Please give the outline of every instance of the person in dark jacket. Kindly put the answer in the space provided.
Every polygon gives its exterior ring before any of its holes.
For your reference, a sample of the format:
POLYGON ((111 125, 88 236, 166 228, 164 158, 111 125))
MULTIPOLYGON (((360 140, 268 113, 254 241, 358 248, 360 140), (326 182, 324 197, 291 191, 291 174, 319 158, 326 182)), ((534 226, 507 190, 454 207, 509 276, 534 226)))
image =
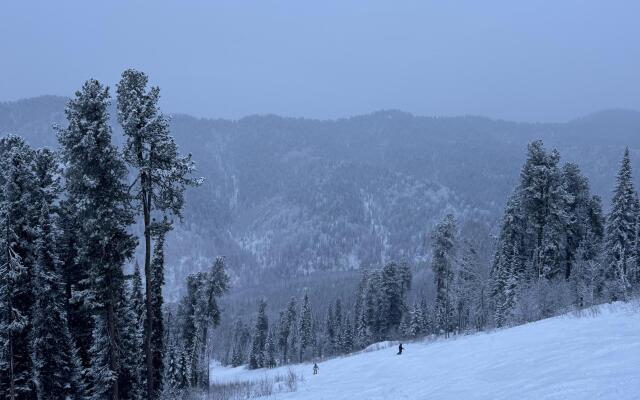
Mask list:
POLYGON ((313 371, 313 375, 314 375, 318 374, 319 367, 316 362, 315 364, 314 362, 313 371))
POLYGON ((403 350, 403 346, 401 342, 399 345, 399 352, 396 354, 401 355, 403 350))

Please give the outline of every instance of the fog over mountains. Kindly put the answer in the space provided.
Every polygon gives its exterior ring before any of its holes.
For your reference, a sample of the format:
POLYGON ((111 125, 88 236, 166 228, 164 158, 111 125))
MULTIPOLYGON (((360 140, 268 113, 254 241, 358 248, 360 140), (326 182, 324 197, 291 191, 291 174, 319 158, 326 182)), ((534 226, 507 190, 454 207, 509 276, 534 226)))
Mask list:
MULTIPOLYGON (((428 260, 429 229, 449 211, 458 216, 463 229, 495 232, 506 198, 516 183, 529 141, 538 139, 559 150, 564 162, 578 162, 591 183, 593 191, 602 196, 604 207, 608 207, 613 182, 624 147, 629 145, 636 172, 640 166, 640 111, 612 110, 593 114, 565 123, 516 123, 477 117, 440 118, 415 116, 398 111, 382 111, 350 118, 327 121, 266 116, 251 116, 235 121, 192 118, 186 115, 173 115, 172 131, 183 153, 191 152, 201 174, 206 180, 203 186, 189 191, 184 221, 171 235, 167 252, 167 297, 172 298, 187 273, 205 268, 215 255, 226 255, 236 285, 240 286, 263 280, 353 269, 382 263, 391 259, 406 259, 415 264, 428 260)), ((34 146, 57 146, 52 124, 64 124, 65 97, 44 96, 10 103, 0 103, 0 135, 19 134, 34 146)), ((116 138, 120 141, 121 132, 112 110, 113 127, 116 138)))

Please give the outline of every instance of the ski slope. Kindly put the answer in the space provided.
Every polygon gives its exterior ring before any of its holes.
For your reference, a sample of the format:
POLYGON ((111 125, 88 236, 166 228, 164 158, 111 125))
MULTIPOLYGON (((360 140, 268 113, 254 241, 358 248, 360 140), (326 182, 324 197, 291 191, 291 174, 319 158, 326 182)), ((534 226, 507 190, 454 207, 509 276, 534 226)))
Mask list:
POLYGON ((341 399, 364 400, 409 399, 519 399, 617 399, 640 399, 640 304, 603 305, 597 308, 598 313, 580 316, 569 314, 517 327, 432 342, 405 343, 405 353, 398 357, 396 346, 335 359, 319 363, 320 373, 312 376, 312 363, 267 370, 248 371, 242 367, 234 368, 212 367, 211 376, 212 381, 250 380, 263 378, 267 374, 284 374, 290 368, 304 375, 305 380, 294 393, 280 393, 270 398, 300 400, 334 400, 341 399))

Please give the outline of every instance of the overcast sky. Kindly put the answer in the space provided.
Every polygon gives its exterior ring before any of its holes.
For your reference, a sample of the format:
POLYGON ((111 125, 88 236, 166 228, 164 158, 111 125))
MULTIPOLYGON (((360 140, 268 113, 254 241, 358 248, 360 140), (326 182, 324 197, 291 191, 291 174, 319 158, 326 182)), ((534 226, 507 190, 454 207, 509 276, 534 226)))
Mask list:
POLYGON ((0 7, 0 101, 4 101, 46 94, 71 95, 87 78, 94 77, 113 87, 123 69, 131 67, 142 69, 162 89, 164 110, 206 117, 236 118, 251 114, 270 113, 317 118, 334 118, 385 109, 399 109, 422 115, 455 115, 470 114, 525 121, 563 121, 605 108, 628 108, 640 110, 640 1, 393 1, 304 0, 263 1, 208 1, 148 0, 98 1, 76 0, 45 1, 7 0, 0 7))

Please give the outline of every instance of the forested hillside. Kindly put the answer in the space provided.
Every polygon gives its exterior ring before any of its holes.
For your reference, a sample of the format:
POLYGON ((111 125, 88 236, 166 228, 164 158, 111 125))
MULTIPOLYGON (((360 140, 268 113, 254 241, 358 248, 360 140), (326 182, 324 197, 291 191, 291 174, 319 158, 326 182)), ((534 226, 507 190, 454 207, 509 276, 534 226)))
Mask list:
MULTIPOLYGON (((460 224, 494 233, 506 200, 517 180, 526 144, 540 138, 548 148, 556 147, 563 154, 563 161, 577 161, 590 181, 593 192, 601 196, 606 210, 621 152, 626 144, 633 151, 640 148, 640 113, 619 110, 598 113, 562 124, 534 124, 497 121, 479 117, 420 117, 396 111, 386 111, 345 119, 325 121, 264 116, 252 116, 235 121, 198 119, 183 115, 173 116, 170 129, 181 149, 192 154, 204 183, 199 189, 188 192, 184 219, 169 236, 167 284, 169 298, 174 298, 186 273, 205 269, 212 257, 226 255, 236 285, 250 284, 266 279, 298 276, 318 271, 347 270, 406 258, 414 264, 424 262, 429 256, 429 231, 448 212, 455 214, 460 224), (255 268, 267 272, 258 275, 255 268)), ((0 134, 14 133, 23 136, 34 147, 57 145, 52 124, 63 124, 66 98, 45 96, 0 105, 0 134)), ((114 141, 119 142, 123 136, 111 110, 114 141)))

